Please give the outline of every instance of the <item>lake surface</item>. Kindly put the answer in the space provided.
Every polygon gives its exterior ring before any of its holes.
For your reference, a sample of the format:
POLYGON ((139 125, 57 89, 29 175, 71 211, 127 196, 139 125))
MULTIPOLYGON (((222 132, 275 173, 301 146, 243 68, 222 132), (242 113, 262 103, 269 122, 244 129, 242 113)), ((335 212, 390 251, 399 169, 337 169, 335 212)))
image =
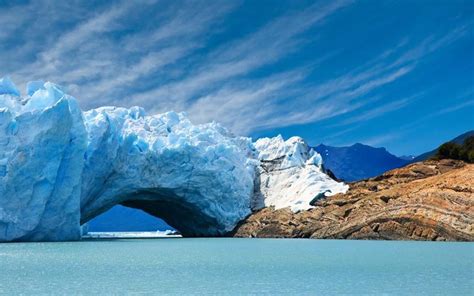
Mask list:
POLYGON ((0 294, 173 294, 180 295, 223 294, 228 295, 265 294, 316 295, 349 294, 398 295, 402 294, 431 295, 474 295, 474 243, 441 243, 407 242, 258 239, 200 239, 155 239, 102 240, 60 243, 18 243, 0 244, 0 294))

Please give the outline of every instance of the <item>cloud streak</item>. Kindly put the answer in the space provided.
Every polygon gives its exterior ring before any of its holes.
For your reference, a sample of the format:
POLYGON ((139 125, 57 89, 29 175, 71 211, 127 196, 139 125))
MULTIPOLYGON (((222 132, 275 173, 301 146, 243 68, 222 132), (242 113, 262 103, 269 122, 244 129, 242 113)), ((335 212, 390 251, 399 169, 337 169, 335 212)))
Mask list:
POLYGON ((395 44, 389 44, 370 58, 348 66, 342 71, 321 75, 321 69, 328 69, 327 65, 338 61, 344 53, 344 49, 323 50, 300 63, 289 64, 288 60, 297 55, 311 42, 316 49, 325 47, 318 34, 326 31, 334 19, 342 16, 359 4, 343 0, 320 3, 280 12, 258 25, 249 33, 223 39, 228 29, 227 16, 240 14, 241 4, 233 2, 186 1, 182 2, 132 1, 102 2, 97 6, 90 7, 82 1, 68 1, 61 3, 50 0, 41 0, 0 10, 0 75, 9 74, 24 87, 26 80, 40 79, 53 81, 63 85, 79 99, 83 108, 87 109, 104 105, 143 106, 151 113, 173 110, 186 111, 194 122, 200 123, 217 120, 238 134, 247 134, 270 129, 325 121, 345 116, 331 127, 351 125, 409 106, 419 96, 410 94, 398 100, 380 91, 409 77, 421 67, 425 59, 468 35, 468 26, 457 26, 414 40, 409 36, 404 36, 395 44))

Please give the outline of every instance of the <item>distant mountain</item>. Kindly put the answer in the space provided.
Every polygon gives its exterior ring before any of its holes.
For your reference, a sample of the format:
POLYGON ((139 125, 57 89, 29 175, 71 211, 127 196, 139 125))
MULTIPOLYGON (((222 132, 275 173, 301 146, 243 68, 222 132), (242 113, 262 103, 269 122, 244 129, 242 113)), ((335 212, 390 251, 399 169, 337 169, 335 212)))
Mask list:
POLYGON ((161 219, 152 216, 140 210, 117 205, 108 211, 100 215, 88 222, 88 231, 93 232, 108 232, 131 231, 152 231, 174 229, 161 219))
MULTIPOLYGON (((426 160, 436 155, 436 153, 438 149, 438 146, 437 148, 428 152, 422 154, 414 158, 411 162, 416 162, 426 160)), ((465 141, 464 140, 470 136, 474 136, 474 130, 471 130, 447 142, 451 142, 462 145, 461 144, 465 141)), ((442 144, 441 142, 440 145, 442 144)))
POLYGON ((359 143, 346 147, 333 147, 322 144, 313 148, 322 155, 324 166, 333 172, 336 177, 345 181, 356 181, 376 176, 392 169, 401 167, 411 162, 410 160, 403 159, 391 154, 384 148, 376 148, 359 143))

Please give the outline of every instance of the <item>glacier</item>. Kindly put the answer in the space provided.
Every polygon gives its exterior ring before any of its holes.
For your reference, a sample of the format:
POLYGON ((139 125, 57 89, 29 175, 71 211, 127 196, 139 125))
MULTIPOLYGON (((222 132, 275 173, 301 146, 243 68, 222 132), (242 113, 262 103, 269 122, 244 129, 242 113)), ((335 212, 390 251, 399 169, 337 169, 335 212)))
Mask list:
POLYGON ((163 219, 186 236, 220 236, 229 232, 253 211, 266 206, 289 207, 294 211, 308 209, 312 200, 323 192, 337 193, 347 191, 347 185, 333 180, 324 173, 321 157, 300 138, 294 137, 284 141, 282 137, 258 139, 254 144, 250 138, 236 136, 217 123, 195 125, 182 113, 170 112, 148 116, 142 108, 103 107, 82 112, 75 98, 67 94, 57 85, 49 82, 37 81, 28 83, 26 95, 22 96, 10 78, 1 78, 0 83, 0 241, 53 241, 76 240, 81 239, 81 225, 117 204, 140 209, 163 219))

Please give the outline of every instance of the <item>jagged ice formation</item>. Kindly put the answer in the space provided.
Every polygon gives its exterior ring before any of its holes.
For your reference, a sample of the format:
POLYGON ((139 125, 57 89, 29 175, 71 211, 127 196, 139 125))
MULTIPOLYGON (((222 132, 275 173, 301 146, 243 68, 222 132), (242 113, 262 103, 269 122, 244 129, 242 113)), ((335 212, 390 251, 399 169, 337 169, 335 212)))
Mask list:
POLYGON ((290 207, 294 210, 308 209, 311 199, 328 189, 335 193, 347 190, 346 186, 331 179, 323 172, 320 156, 309 148, 301 138, 292 138, 285 142, 281 137, 261 139, 254 144, 249 138, 235 136, 217 123, 194 125, 182 114, 171 112, 157 115, 147 116, 142 108, 134 107, 130 108, 104 107, 82 113, 74 98, 64 93, 57 85, 47 82, 30 82, 27 86, 27 95, 23 96, 7 77, 0 80, 0 241, 76 240, 80 238, 80 225, 118 204, 138 208, 163 219, 187 236, 211 236, 222 235, 230 231, 254 209, 264 206, 290 207))
POLYGON ((326 193, 327 196, 346 191, 348 186, 333 180, 324 172, 321 155, 316 152, 307 145, 301 137, 293 137, 285 141, 281 136, 271 138, 266 138, 258 139, 254 145, 258 152, 258 157, 260 164, 257 168, 257 174, 253 208, 259 208, 273 206, 277 209, 289 207, 294 211, 305 210, 310 208, 310 202, 316 197, 318 193, 326 193))

